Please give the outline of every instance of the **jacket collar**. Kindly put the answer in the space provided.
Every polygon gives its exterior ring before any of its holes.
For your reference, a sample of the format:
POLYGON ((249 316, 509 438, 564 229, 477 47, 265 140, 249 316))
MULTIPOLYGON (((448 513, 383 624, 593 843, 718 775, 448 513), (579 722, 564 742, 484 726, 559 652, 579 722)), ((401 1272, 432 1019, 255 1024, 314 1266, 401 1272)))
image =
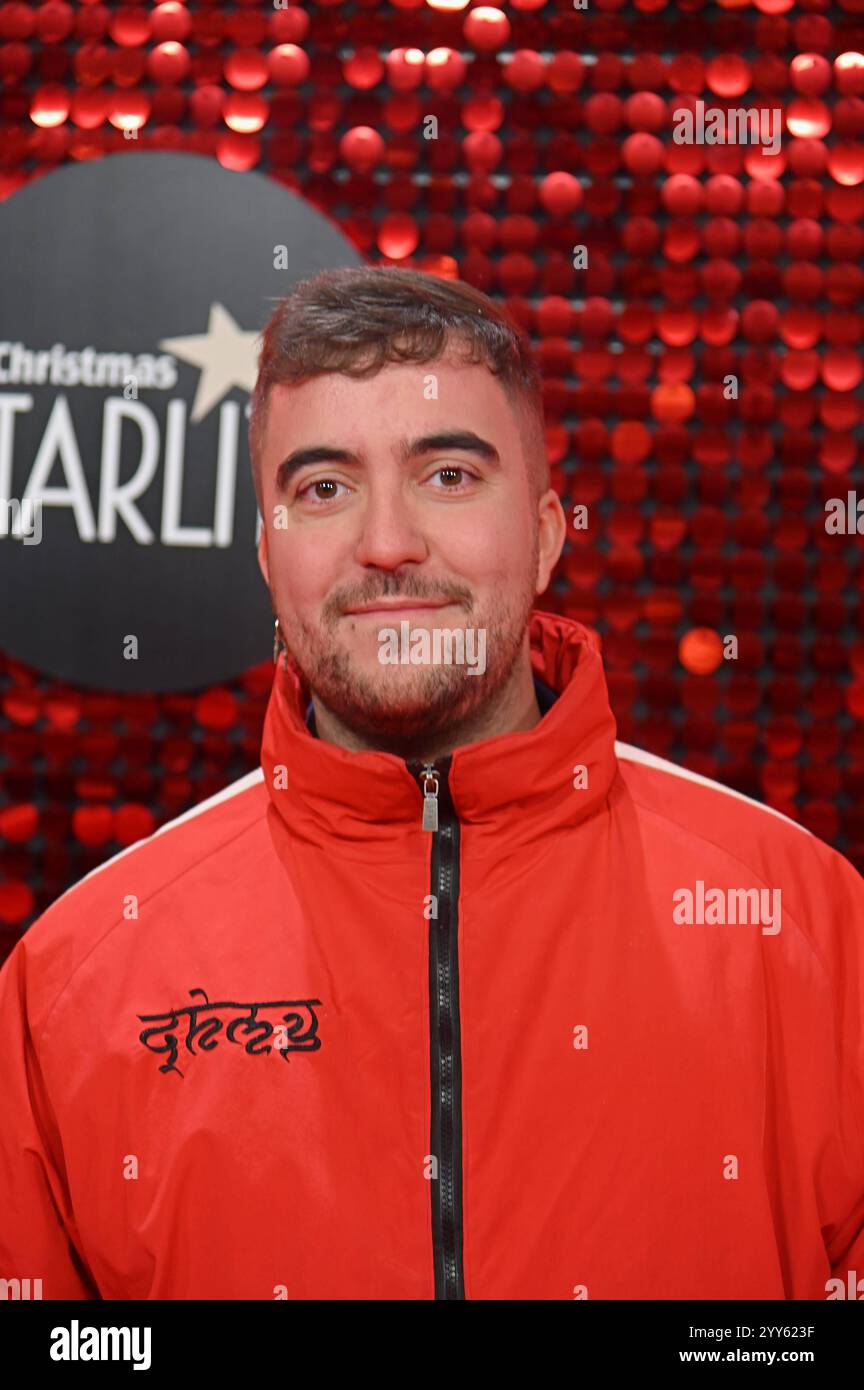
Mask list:
MULTIPOLYGON (((449 788, 463 831, 471 835, 472 853, 504 856, 518 845, 530 843, 584 820, 602 808, 616 772, 615 727, 599 651, 587 629, 572 619, 535 610, 528 625, 533 673, 559 695, 533 730, 493 737, 457 748, 450 757, 449 788), (575 768, 585 766, 584 786, 574 789, 575 768)), ((388 752, 352 752, 314 737, 305 721, 310 693, 290 656, 287 670, 277 665, 264 725, 260 760, 271 804, 271 822, 278 845, 285 846, 287 836, 357 860, 398 858, 405 854, 405 837, 415 832, 422 842, 432 838, 421 829, 422 795, 417 781, 404 760, 388 752)))

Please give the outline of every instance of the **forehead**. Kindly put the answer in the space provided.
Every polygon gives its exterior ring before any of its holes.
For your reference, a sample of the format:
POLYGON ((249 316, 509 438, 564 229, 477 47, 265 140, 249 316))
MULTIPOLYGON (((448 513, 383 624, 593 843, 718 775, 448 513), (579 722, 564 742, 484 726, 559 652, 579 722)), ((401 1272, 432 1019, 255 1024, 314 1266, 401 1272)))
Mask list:
POLYGON ((512 447, 519 438, 520 419, 502 383, 481 363, 462 364, 450 358, 439 358, 426 363, 387 364, 375 374, 361 379, 337 372, 327 372, 298 384, 273 385, 269 393, 264 452, 283 450, 287 441, 320 442, 309 433, 325 430, 329 442, 346 439, 400 437, 419 428, 445 423, 471 429, 500 446, 500 452, 512 447))

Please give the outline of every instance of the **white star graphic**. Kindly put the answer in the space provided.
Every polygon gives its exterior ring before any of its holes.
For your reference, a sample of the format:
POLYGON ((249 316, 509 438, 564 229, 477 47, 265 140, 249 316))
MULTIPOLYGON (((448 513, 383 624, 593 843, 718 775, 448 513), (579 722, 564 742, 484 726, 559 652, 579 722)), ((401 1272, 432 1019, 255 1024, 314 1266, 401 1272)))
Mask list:
POLYGON ((190 417, 191 422, 200 421, 233 387, 252 393, 257 375, 257 357, 260 350, 260 332, 241 330, 229 311, 219 303, 211 303, 207 333, 161 340, 159 348, 200 369, 201 373, 190 417))

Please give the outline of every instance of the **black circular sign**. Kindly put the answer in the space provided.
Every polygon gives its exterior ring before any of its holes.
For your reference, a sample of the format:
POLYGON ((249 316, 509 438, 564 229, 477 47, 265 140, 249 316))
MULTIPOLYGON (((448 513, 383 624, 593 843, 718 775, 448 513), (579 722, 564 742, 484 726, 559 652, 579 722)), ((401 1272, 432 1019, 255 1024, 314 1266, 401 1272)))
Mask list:
POLYGON ((266 658, 272 648, 272 609, 255 553, 259 523, 248 457, 247 414, 264 324, 279 298, 317 269, 360 264, 362 258, 336 227, 296 195, 261 174, 228 172, 210 158, 175 153, 125 152, 98 161, 69 165, 30 183, 0 207, 0 650, 47 673, 86 688, 161 691, 197 688, 229 678, 266 658))

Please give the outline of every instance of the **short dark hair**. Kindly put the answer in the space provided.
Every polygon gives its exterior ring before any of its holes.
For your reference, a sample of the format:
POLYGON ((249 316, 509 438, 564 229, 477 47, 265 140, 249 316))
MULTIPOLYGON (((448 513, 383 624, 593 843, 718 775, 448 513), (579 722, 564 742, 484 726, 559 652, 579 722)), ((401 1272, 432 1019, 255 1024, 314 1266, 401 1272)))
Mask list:
POLYGON ((270 388, 277 384, 296 384, 326 372, 340 372, 359 378, 374 375, 387 363, 426 363, 447 354, 456 340, 469 349, 464 362, 484 363, 510 393, 520 422, 530 477, 538 499, 550 486, 540 374, 526 338, 509 317, 484 294, 466 283, 400 267, 363 266, 327 269, 301 281, 278 302, 263 331, 257 378, 251 397, 248 438, 253 475, 260 507, 260 468, 270 388))

